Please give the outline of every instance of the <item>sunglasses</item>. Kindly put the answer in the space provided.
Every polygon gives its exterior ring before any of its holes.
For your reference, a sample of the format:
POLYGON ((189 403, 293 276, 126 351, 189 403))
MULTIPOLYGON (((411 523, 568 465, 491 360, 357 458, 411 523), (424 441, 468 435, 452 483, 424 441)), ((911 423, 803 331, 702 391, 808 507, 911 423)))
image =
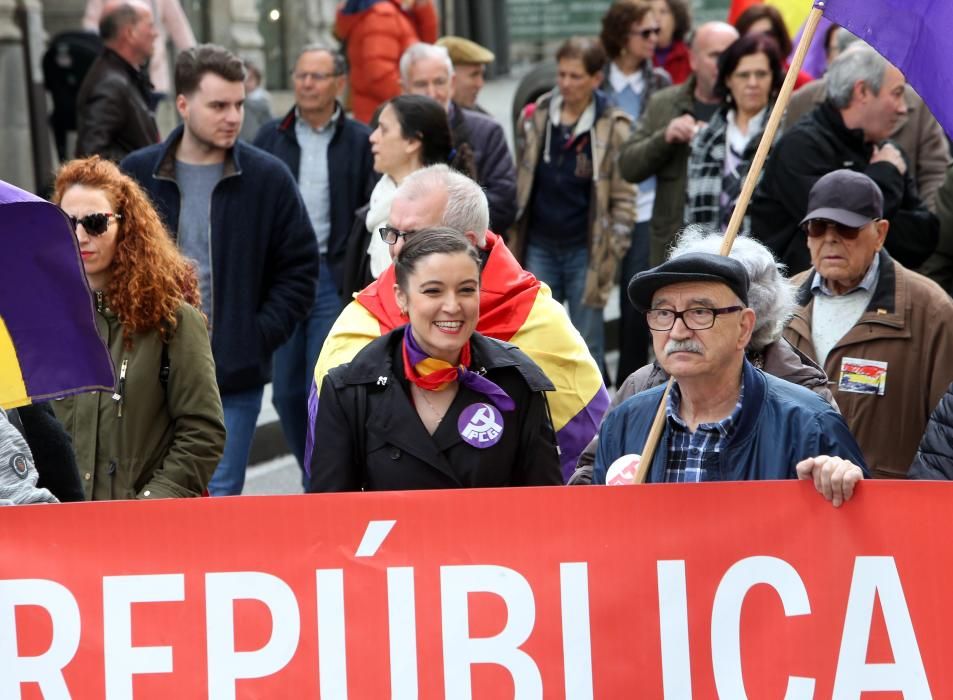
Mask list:
POLYGON ((96 236, 104 235, 109 225, 110 217, 118 221, 122 219, 121 215, 109 212, 104 213, 94 213, 78 218, 73 216, 67 215, 75 234, 78 224, 81 224, 89 235, 96 236))
POLYGON ((853 240, 857 238, 864 226, 858 227, 851 227, 834 221, 818 218, 808 220, 802 227, 808 237, 813 238, 821 237, 825 235, 829 227, 832 227, 837 235, 846 240, 853 240))
POLYGON ((653 35, 657 36, 660 35, 660 27, 653 27, 649 28, 631 31, 629 35, 635 35, 639 36, 644 39, 648 39, 653 35))

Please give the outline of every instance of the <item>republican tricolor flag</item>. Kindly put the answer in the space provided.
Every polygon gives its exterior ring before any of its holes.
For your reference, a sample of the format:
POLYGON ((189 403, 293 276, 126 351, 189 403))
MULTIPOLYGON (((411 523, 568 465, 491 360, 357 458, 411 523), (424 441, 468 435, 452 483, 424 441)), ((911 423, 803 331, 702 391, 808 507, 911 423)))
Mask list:
POLYGON ((112 391, 113 375, 110 357, 96 330, 91 296, 86 281, 75 237, 64 213, 56 206, 0 180, 0 245, 3 251, 0 278, 0 407, 9 408, 80 392, 101 390, 112 391))

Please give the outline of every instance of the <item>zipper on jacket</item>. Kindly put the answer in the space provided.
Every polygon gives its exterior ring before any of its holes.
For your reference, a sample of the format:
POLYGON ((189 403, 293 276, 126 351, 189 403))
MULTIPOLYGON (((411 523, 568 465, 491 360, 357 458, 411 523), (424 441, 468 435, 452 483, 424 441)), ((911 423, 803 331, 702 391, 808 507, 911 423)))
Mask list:
POLYGON ((116 392, 112 395, 112 399, 117 402, 117 416, 121 419, 122 413, 124 397, 125 382, 128 363, 128 359, 123 359, 121 365, 117 388, 116 392))

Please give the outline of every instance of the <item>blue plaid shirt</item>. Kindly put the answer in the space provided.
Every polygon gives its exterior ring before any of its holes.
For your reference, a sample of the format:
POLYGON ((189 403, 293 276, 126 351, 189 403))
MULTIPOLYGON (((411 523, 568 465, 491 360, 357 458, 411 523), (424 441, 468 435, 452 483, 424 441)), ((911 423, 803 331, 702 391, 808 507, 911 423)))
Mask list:
POLYGON ((669 437, 668 459, 664 476, 664 482, 689 482, 694 483, 708 481, 708 473, 710 469, 718 470, 719 454, 733 435, 742 407, 744 395, 744 386, 742 378, 738 400, 732 413, 720 422, 699 424, 695 431, 691 432, 679 415, 681 397, 678 383, 674 384, 668 398, 666 409, 669 437))

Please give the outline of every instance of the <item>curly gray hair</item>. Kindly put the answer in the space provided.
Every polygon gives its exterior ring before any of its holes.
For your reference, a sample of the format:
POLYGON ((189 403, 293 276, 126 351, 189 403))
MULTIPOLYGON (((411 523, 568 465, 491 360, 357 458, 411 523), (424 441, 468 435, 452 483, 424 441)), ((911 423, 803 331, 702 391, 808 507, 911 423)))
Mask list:
MULTIPOLYGON (((776 260, 771 250, 750 236, 737 236, 729 256, 743 264, 750 278, 749 305, 756 313, 756 322, 749 347, 758 352, 779 339, 796 306, 794 285, 784 276, 785 266, 776 260)), ((670 251, 670 259, 692 252, 719 253, 724 237, 722 233, 710 230, 700 225, 689 225, 681 232, 670 251)))

